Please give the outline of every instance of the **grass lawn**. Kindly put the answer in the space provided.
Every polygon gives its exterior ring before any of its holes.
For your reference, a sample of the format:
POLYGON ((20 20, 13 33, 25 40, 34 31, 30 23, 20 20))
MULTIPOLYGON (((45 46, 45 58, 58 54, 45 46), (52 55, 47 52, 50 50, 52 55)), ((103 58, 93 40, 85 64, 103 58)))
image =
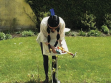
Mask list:
MULTIPOLYGON (((111 83, 111 37, 66 37, 66 40, 69 50, 70 51, 74 53, 77 52, 77 56, 73 58, 69 55, 68 54, 59 56, 58 59, 58 68, 59 66, 58 73, 58 77, 61 82, 62 83, 111 83)), ((32 36, 34 37, 23 37, 0 41, 0 83, 39 83, 39 80, 44 80, 45 78, 43 66, 43 62, 40 48, 37 42, 36 41, 36 36, 32 36)), ((49 66, 49 77, 51 80, 51 70, 49 66)), ((49 57, 49 65, 51 65, 51 57, 49 57)))

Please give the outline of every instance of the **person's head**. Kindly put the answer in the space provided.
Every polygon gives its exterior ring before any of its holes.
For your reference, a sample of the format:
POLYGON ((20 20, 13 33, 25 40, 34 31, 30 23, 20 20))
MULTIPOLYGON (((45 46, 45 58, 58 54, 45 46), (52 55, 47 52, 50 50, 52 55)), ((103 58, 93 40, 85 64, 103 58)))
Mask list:
POLYGON ((55 32, 55 29, 56 31, 59 27, 59 17, 56 15, 52 15, 54 16, 50 16, 48 20, 48 27, 50 28, 51 32, 55 32))
POLYGON ((59 22, 59 17, 56 15, 55 14, 54 9, 50 9, 51 15, 48 19, 48 25, 47 29, 48 35, 47 37, 49 50, 50 52, 51 45, 50 47, 50 43, 49 45, 51 39, 50 35, 50 31, 54 33, 57 29, 57 37, 56 35, 57 40, 54 45, 54 47, 56 47, 58 43, 58 41, 60 38, 59 29, 60 31, 59 22))

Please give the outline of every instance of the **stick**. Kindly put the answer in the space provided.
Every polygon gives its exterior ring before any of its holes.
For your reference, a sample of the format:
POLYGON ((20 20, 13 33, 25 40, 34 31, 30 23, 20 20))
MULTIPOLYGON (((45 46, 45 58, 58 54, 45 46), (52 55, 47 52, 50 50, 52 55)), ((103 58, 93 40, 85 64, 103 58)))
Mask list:
POLYGON ((70 52, 65 50, 61 47, 56 47, 62 51, 66 52, 71 55, 74 56, 71 58, 75 58, 73 57, 76 56, 77 51, 75 54, 74 54, 70 52))

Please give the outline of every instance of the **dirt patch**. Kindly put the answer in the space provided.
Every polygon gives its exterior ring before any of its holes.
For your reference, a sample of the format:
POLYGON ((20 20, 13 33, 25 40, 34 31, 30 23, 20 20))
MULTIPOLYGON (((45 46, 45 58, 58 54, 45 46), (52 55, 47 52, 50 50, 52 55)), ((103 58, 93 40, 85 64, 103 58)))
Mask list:
POLYGON ((20 34, 12 34, 13 39, 14 38, 18 37, 22 37, 22 35, 20 34))

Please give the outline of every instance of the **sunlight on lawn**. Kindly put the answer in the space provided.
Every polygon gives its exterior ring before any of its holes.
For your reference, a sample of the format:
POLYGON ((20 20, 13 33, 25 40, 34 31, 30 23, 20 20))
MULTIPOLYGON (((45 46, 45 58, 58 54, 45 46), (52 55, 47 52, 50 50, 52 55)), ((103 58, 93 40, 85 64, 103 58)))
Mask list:
MULTIPOLYGON (((110 48, 111 37, 66 37, 66 41, 69 49, 69 51, 74 53, 77 52, 77 56, 73 58, 72 57, 72 56, 68 54, 59 56, 58 59, 58 76, 59 80, 63 83, 87 83, 110 83, 111 81, 111 58, 110 54, 111 54, 110 48)), ((0 41, 0 82, 24 82, 29 82, 33 81, 37 82, 40 80, 44 80, 45 78, 43 66, 43 59, 40 48, 39 44, 36 41, 36 36, 32 37, 27 37, 15 38, 13 39, 0 41)), ((51 80, 51 71, 50 67, 51 63, 51 57, 48 58, 50 59, 49 66, 49 77, 51 80)))

